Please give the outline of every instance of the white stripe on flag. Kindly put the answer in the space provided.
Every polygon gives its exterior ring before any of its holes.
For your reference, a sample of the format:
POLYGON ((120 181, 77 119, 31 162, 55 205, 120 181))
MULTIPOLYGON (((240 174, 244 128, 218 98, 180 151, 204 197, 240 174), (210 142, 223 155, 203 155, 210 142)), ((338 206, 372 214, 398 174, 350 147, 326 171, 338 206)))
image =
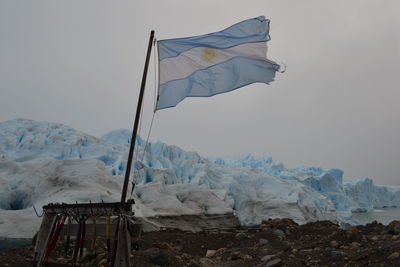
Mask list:
POLYGON ((189 76, 197 70, 205 69, 211 66, 222 63, 231 59, 239 56, 258 59, 266 60, 267 48, 267 42, 256 42, 254 43, 246 43, 229 48, 223 49, 218 49, 206 47, 196 47, 182 53, 175 57, 170 58, 166 58, 160 61, 160 85, 173 80, 183 79, 189 76))

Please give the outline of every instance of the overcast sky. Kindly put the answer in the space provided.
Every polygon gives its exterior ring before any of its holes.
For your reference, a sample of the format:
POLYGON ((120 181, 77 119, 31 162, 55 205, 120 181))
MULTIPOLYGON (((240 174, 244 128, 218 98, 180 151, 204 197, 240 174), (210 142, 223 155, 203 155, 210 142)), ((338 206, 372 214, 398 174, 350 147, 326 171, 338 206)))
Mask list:
MULTIPOLYGON (((271 20, 271 25, 268 58, 287 65, 286 73, 278 75, 271 85, 256 84, 210 98, 186 99, 175 108, 163 110, 157 113, 150 139, 177 145, 186 150, 196 151, 205 156, 235 156, 250 153, 256 156, 270 156, 290 167, 302 165, 342 168, 348 178, 371 177, 378 183, 400 185, 400 103, 399 69, 400 55, 400 0, 337 0, 333 1, 307 0, 252 1, 214 0, 190 1, 186 0, 86 1, 37 1, 0 0, 0 121, 22 118, 63 123, 90 134, 100 136, 109 131, 122 128, 132 129, 149 33, 154 28, 158 39, 190 36, 218 31, 242 20, 264 15, 271 20)), ((150 122, 155 86, 154 62, 152 57, 148 79, 142 135, 146 135, 146 128, 150 122)))

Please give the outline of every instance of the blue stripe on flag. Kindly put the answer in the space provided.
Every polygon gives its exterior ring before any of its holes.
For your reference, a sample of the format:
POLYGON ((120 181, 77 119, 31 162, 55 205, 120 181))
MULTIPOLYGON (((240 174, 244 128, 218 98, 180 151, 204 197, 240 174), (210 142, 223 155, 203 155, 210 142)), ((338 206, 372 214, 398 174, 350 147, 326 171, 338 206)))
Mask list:
POLYGON ((233 25, 221 31, 204 35, 191 37, 162 40, 158 41, 159 51, 159 61, 165 58, 174 57, 185 51, 189 50, 192 48, 202 46, 202 47, 223 48, 227 48, 246 43, 266 41, 270 41, 269 30, 269 20, 262 16, 255 18, 246 20, 233 25))
POLYGON ((250 84, 259 82, 264 83, 269 83, 273 81, 277 70, 279 69, 279 65, 273 62, 267 60, 263 60, 244 57, 235 57, 227 61, 195 72, 188 77, 183 79, 173 80, 160 85, 159 92, 159 99, 157 103, 157 110, 176 106, 180 102, 186 97, 207 97, 231 91, 250 84))

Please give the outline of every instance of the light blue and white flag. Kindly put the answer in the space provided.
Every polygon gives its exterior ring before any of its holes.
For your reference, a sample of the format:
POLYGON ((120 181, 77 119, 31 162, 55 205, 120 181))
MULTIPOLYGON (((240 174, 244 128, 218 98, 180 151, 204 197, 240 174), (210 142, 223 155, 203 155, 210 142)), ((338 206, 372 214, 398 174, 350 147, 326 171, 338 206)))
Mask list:
POLYGON ((159 59, 159 89, 156 109, 158 110, 175 106, 186 97, 206 97, 231 91, 249 84, 258 82, 268 83, 274 80, 275 74, 279 68, 278 64, 266 58, 267 50, 267 43, 270 39, 269 32, 269 20, 263 16, 240 22, 222 31, 204 35, 192 37, 162 40, 158 41, 159 59))

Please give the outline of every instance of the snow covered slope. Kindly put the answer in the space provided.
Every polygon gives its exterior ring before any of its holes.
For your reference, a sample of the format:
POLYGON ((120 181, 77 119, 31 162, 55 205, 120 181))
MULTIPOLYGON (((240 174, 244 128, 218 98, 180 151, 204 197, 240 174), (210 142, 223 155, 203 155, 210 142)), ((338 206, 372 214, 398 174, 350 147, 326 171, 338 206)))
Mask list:
MULTIPOLYGON (((343 172, 336 169, 325 171, 319 168, 308 168, 288 170, 281 164, 276 164, 270 159, 255 159, 249 156, 241 160, 231 161, 219 159, 210 161, 193 152, 187 152, 175 146, 169 146, 160 142, 148 144, 144 152, 145 143, 138 138, 138 152, 136 156, 141 163, 135 163, 133 177, 136 185, 134 195, 137 203, 135 207, 137 216, 213 214, 234 212, 242 224, 249 225, 259 224, 264 219, 280 217, 289 217, 301 223, 309 221, 326 219, 338 222, 350 221, 350 207, 354 207, 356 201, 347 197, 343 198, 348 189, 343 187, 342 178, 343 172)), ((30 236, 33 230, 38 228, 39 221, 34 214, 32 206, 40 207, 50 202, 62 202, 115 201, 119 200, 131 132, 126 130, 113 131, 100 139, 60 124, 19 119, 0 123, 0 236, 30 236), (21 222, 18 229, 12 226, 16 221, 21 222)))
POLYGON ((37 218, 32 207, 35 205, 40 211, 42 206, 49 203, 62 202, 72 203, 75 201, 83 202, 104 200, 105 201, 117 201, 120 188, 121 179, 117 178, 112 178, 102 162, 95 160, 65 160, 43 159, 36 159, 23 162, 7 161, 0 161, 0 236, 13 237, 32 237, 32 234, 38 229, 40 222, 40 218, 37 218))

